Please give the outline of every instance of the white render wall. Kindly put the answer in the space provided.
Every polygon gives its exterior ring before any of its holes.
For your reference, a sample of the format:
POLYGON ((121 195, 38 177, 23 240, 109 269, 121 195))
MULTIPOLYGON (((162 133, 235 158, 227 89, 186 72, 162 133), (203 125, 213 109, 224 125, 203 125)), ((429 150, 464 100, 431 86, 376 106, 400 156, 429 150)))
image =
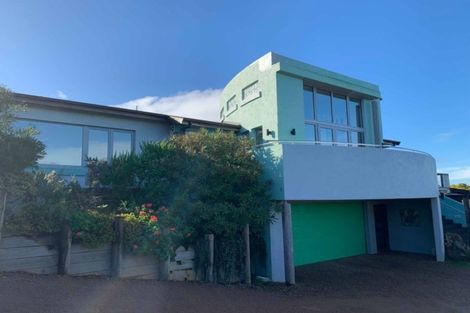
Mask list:
POLYGON ((274 282, 285 282, 285 273, 284 250, 284 242, 282 217, 282 213, 276 213, 274 222, 270 224, 269 230, 270 238, 270 254, 271 258, 270 262, 271 266, 270 270, 271 274, 271 280, 274 282))
POLYGON ((287 201, 298 200, 363 200, 388 199, 434 198, 438 196, 438 188, 436 178, 436 167, 434 158, 426 154, 408 151, 366 147, 346 147, 304 144, 283 144, 283 161, 284 197, 287 201))

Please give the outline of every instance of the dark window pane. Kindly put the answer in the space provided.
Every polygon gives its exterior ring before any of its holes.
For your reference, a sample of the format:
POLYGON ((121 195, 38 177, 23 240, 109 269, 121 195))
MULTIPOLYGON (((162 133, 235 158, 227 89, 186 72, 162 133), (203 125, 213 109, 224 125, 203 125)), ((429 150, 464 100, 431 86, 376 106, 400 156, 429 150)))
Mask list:
POLYGON ((263 137, 263 132, 262 134, 263 129, 262 127, 258 127, 258 128, 253 129, 253 135, 255 140, 255 144, 258 145, 262 144, 264 142, 263 137))
POLYGON ((314 119, 313 102, 313 90, 310 88, 305 88, 304 91, 304 113, 305 119, 309 120, 313 120, 314 119))
POLYGON ((104 130, 90 129, 89 131, 89 135, 88 158, 96 158, 99 160, 108 160, 108 131, 104 130))
POLYGON ((324 142, 328 142, 329 143, 333 142, 333 130, 328 128, 320 128, 320 141, 324 142))
POLYGON ((333 118, 334 118, 333 122, 336 124, 347 125, 347 116, 346 101, 346 97, 335 95, 333 97, 333 118))
POLYGON ((354 99, 349 99, 348 103, 349 107, 349 125, 352 127, 362 127, 361 113, 361 109, 360 100, 354 99))
POLYGON ((20 120, 15 123, 14 127, 17 128, 34 127, 38 132, 37 139, 44 143, 46 152, 45 157, 38 162, 39 164, 60 165, 67 165, 82 166, 82 127, 73 125, 60 124, 34 121, 28 121, 20 120))
POLYGON ((113 155, 117 155, 132 152, 132 134, 129 132, 124 132, 117 131, 113 132, 113 155))
POLYGON ((316 95, 316 116, 318 121, 331 123, 332 122, 331 101, 330 93, 325 91, 318 91, 316 95))
POLYGON ((335 134, 336 136, 336 137, 335 141, 339 143, 348 143, 348 135, 347 131, 340 130, 336 130, 335 134))
POLYGON ((359 132, 351 131, 350 136, 351 134, 351 143, 356 144, 363 143, 363 136, 362 132, 359 132))
POLYGON ((315 126, 310 124, 305 124, 305 140, 312 141, 316 141, 315 126))

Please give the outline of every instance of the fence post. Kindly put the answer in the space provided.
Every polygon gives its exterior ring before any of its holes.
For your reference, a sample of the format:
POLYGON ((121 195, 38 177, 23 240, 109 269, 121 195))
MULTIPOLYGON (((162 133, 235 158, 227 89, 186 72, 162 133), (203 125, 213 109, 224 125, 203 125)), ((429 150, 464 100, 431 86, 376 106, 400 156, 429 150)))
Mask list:
POLYGON ((59 241, 59 251, 58 270, 58 274, 63 275, 68 275, 70 267, 71 249, 71 245, 72 237, 71 228, 69 224, 64 224, 61 229, 59 241))
POLYGON ((114 225, 115 239, 112 245, 111 273, 112 277, 120 277, 121 275, 122 252, 123 246, 124 224, 122 216, 117 216, 114 225))
POLYGON ((207 268, 208 280, 209 282, 213 282, 214 280, 214 235, 212 234, 207 234, 206 237, 208 241, 209 259, 208 267, 207 268))
POLYGON ((245 249, 245 283, 249 285, 251 285, 251 265, 250 244, 250 231, 249 224, 246 224, 244 230, 243 235, 244 233, 245 249))

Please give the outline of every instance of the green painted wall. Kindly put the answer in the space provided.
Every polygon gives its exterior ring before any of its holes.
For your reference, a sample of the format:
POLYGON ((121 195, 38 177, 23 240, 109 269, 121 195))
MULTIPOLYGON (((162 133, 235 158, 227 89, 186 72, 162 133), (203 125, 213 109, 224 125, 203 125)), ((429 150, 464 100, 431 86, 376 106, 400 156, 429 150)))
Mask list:
POLYGON ((296 266, 362 254, 366 254, 365 232, 363 206, 361 202, 310 202, 306 203, 292 203, 292 217, 294 252, 294 261, 296 266))

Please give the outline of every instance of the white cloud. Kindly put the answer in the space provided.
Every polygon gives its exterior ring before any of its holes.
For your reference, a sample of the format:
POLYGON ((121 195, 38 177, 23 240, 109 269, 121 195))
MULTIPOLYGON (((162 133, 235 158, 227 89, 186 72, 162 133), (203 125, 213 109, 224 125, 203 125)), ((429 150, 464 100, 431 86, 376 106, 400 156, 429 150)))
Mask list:
POLYGON ((175 95, 165 97, 147 96, 116 105, 118 107, 143 111, 194 118, 215 121, 219 121, 219 98, 222 91, 221 89, 207 89, 203 90, 195 90, 184 92, 180 92, 175 95))
POLYGON ((56 96, 61 99, 68 99, 68 97, 63 91, 59 90, 56 91, 56 96))
POLYGON ((437 142, 446 142, 450 140, 461 132, 461 130, 453 130, 446 132, 442 132, 435 135, 435 138, 437 142))
POLYGON ((459 167, 451 167, 443 168, 439 169, 439 172, 448 173, 449 173, 449 178, 452 180, 470 180, 470 166, 461 166, 459 167))

